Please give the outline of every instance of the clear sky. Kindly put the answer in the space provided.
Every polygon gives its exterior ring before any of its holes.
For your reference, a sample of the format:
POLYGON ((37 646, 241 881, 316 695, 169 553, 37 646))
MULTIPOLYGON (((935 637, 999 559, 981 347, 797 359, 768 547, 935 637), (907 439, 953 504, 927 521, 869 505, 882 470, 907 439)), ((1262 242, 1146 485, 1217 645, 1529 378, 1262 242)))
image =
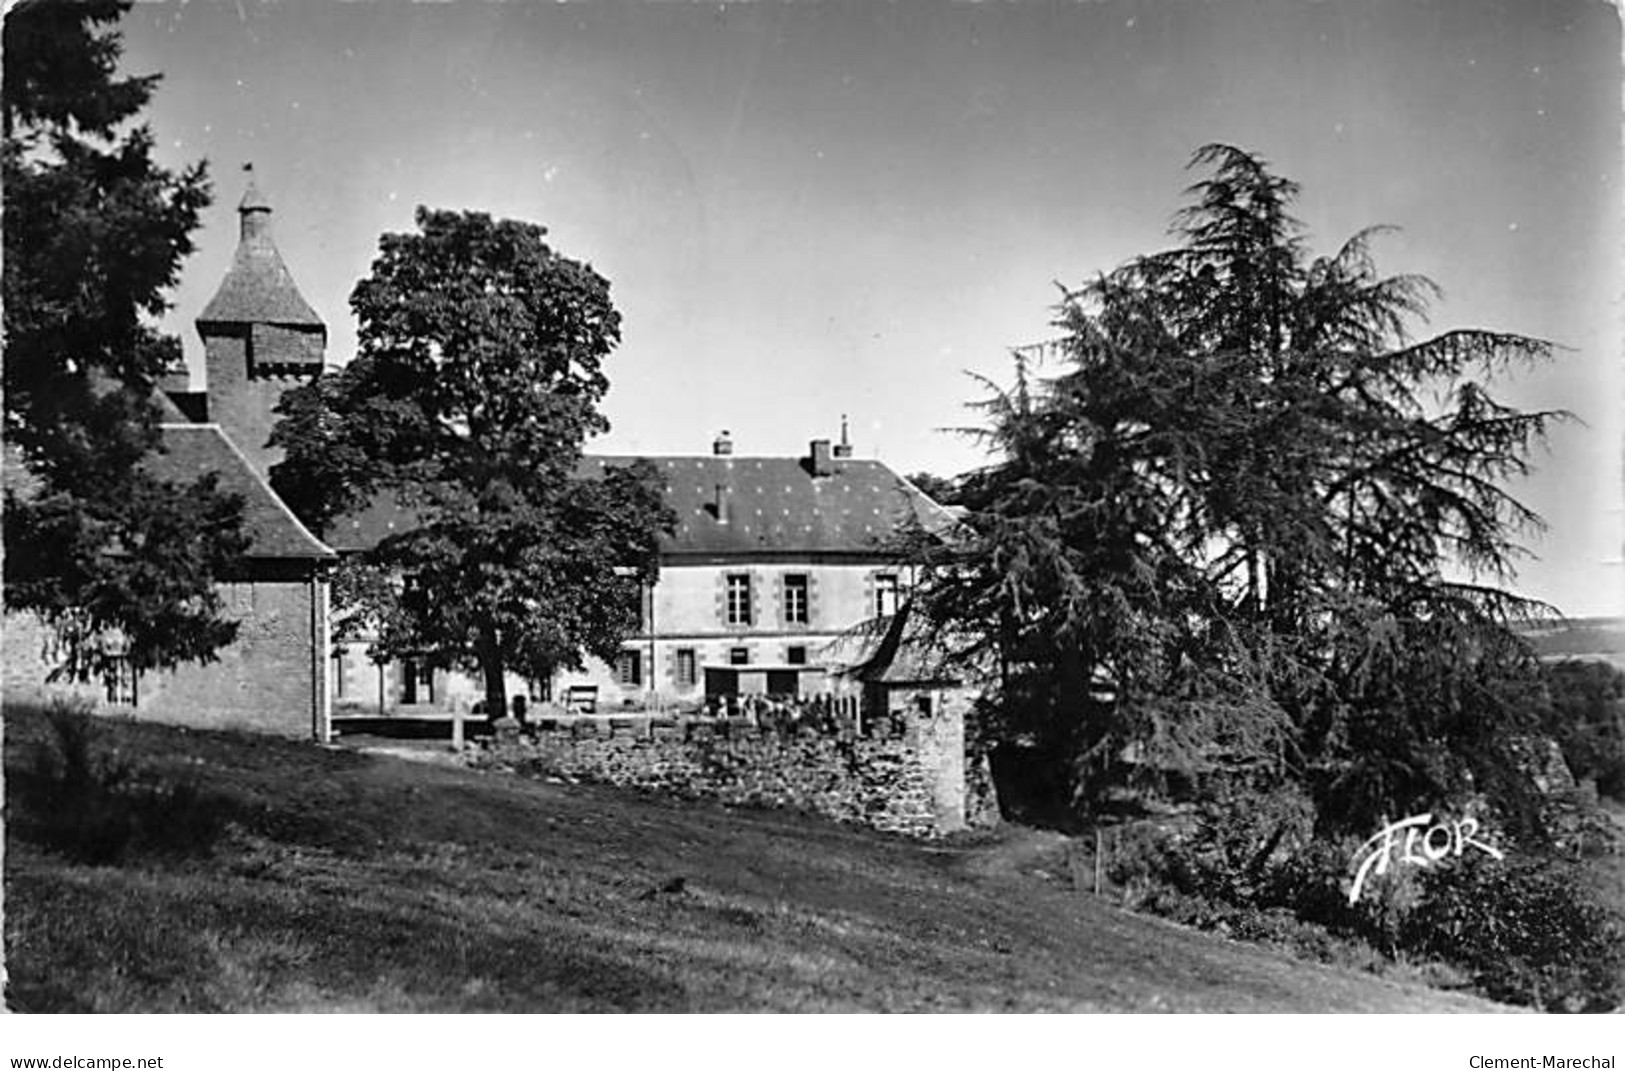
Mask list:
POLYGON ((979 389, 966 371, 1007 379, 1010 346, 1045 340, 1056 289, 1165 245, 1193 149, 1220 140, 1259 152, 1304 186, 1299 212, 1321 252, 1372 222, 1403 228, 1376 248, 1384 271, 1426 272, 1445 288, 1431 328, 1472 325, 1547 337, 1568 347, 1551 366, 1503 385, 1517 405, 1573 409, 1586 423, 1559 430, 1522 496, 1551 522, 1519 585, 1575 614, 1621 613, 1621 297, 1620 28, 1615 8, 1604 2, 1370 0, 1094 3, 439 3, 197 1, 140 3, 125 22, 127 70, 165 74, 149 117, 167 163, 209 159, 217 189, 170 317, 195 364, 202 354, 191 323, 224 274, 234 248, 244 160, 275 207, 276 241, 306 297, 328 323, 333 361, 354 352, 348 292, 369 267, 380 232, 410 230, 414 205, 474 209, 546 224, 555 247, 605 273, 624 318, 624 344, 609 363, 611 433, 596 450, 699 453, 726 427, 744 454, 795 454, 849 417, 858 456, 879 456, 900 471, 960 472, 983 461, 971 444, 937 429, 966 424, 979 389))

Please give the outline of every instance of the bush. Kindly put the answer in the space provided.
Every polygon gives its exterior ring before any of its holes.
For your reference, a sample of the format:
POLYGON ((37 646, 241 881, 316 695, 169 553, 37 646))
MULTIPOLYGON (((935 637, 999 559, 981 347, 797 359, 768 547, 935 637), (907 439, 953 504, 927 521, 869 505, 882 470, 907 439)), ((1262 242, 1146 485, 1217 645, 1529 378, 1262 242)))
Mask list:
POLYGON ((226 800, 203 792, 192 780, 175 782, 143 773, 98 748, 98 725, 85 704, 56 700, 46 711, 52 733, 50 745, 41 750, 21 794, 25 809, 18 826, 44 846, 79 862, 95 865, 116 864, 137 853, 176 856, 206 854, 225 829, 230 815, 226 800))
MULTIPOLYGON (((1321 869, 1304 863, 1301 851, 1269 864, 1250 879, 1240 880, 1220 861, 1227 856, 1220 842, 1240 849, 1245 839, 1233 839, 1236 830, 1221 835, 1200 826, 1187 830, 1142 824, 1121 828, 1113 839, 1108 876, 1121 893, 1124 907, 1232 938, 1277 946, 1303 958, 1358 969, 1374 969, 1384 958, 1351 932, 1346 892, 1338 889, 1339 867, 1321 869), (1301 912, 1292 906, 1293 898, 1303 894, 1333 907, 1331 911, 1301 912)), ((1246 863, 1275 836, 1266 830, 1263 841, 1238 855, 1246 863)), ((1318 844, 1306 849, 1318 860, 1318 844)))
POLYGON ((1366 966, 1409 964, 1428 976, 1466 980, 1490 999, 1554 1010, 1607 1010, 1620 1005, 1625 951, 1619 922, 1584 882, 1577 866, 1549 857, 1516 856, 1500 861, 1473 853, 1432 869, 1400 864, 1368 879, 1358 903, 1348 903, 1352 863, 1360 846, 1355 839, 1298 842, 1300 809, 1290 797, 1270 806, 1261 800, 1240 797, 1201 809, 1192 828, 1127 827, 1116 836, 1108 871, 1128 907, 1240 939, 1270 942, 1323 961, 1366 966))
POLYGON ((1556 663, 1547 669, 1551 707, 1546 728, 1557 741, 1576 780, 1595 779, 1599 794, 1625 802, 1625 672, 1607 663, 1573 661, 1556 663))
POLYGON ((1203 803, 1183 823, 1158 827, 1143 824, 1123 828, 1114 839, 1117 843, 1112 860, 1114 882, 1162 882, 1185 894, 1241 905, 1269 906, 1264 895, 1282 859, 1291 859, 1309 845, 1314 812, 1307 798, 1288 787, 1266 792, 1242 789, 1203 803))
POLYGON ((1426 872, 1422 877, 1423 897, 1400 928, 1403 947, 1454 962, 1472 973, 1476 985, 1493 1000, 1537 1006, 1549 1011, 1607 1011, 1621 1004, 1620 971, 1625 965, 1625 941, 1618 920, 1586 885, 1574 866, 1554 859, 1511 859, 1502 861, 1464 857, 1459 865, 1426 872))
POLYGON ((1272 870, 1259 898, 1269 905, 1289 910, 1297 917, 1342 938, 1357 941, 1394 960, 1402 953, 1401 926, 1421 895, 1416 870, 1401 865, 1382 875, 1369 878, 1358 903, 1349 903, 1351 861, 1361 846, 1354 838, 1334 840, 1315 840, 1272 870))

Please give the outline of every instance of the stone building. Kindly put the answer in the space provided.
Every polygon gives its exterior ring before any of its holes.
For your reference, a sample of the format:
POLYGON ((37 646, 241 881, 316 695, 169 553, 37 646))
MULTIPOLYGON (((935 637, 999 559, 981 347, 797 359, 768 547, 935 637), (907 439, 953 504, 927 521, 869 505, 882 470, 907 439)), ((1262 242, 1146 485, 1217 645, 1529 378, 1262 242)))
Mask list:
POLYGON ((182 483, 213 473, 221 490, 243 498, 243 530, 250 544, 237 570, 218 584, 227 616, 239 623, 238 637, 206 665, 191 664, 82 685, 45 682, 57 659, 53 634, 29 614, 7 614, 4 631, 5 696, 8 701, 45 699, 55 695, 75 695, 104 709, 175 724, 260 731, 288 737, 326 739, 330 734, 327 669, 328 588, 324 571, 336 556, 294 517, 217 424, 168 421, 161 426, 162 450, 147 461, 146 468, 161 479, 182 483))
MULTIPOLYGON (((914 579, 889 547, 911 525, 935 534, 953 524, 953 516, 880 461, 854 458, 843 425, 840 442, 814 438, 802 457, 736 455, 725 431, 706 454, 652 458, 679 524, 661 543, 660 580, 642 594, 642 626, 612 665, 596 662, 548 682, 510 678, 508 694, 606 711, 697 705, 710 697, 858 693, 862 684, 845 672, 872 650, 914 579)), ((195 324, 204 347, 202 390, 181 372, 164 383, 163 451, 150 462, 159 475, 178 480, 213 472, 244 500, 251 547, 241 573, 222 583, 226 604, 242 625, 240 637, 210 666, 190 666, 125 682, 98 699, 168 720, 327 738, 332 713, 433 714, 475 705, 483 688, 472 677, 407 660, 379 664, 368 657, 364 640, 330 644, 327 570, 340 554, 365 550, 412 521, 387 495, 336 523, 323 541, 304 528, 270 488, 266 475, 281 456, 268 442, 282 392, 323 372, 326 327, 299 290, 272 238, 270 205, 251 176, 239 206, 240 234, 232 265, 195 324)), ((44 678, 50 644, 36 623, 6 621, 7 685, 44 678)), ((586 475, 635 459, 591 455, 582 462, 586 475)))
POLYGON ((192 392, 183 372, 165 386, 167 396, 190 421, 216 424, 263 477, 281 457, 267 443, 276 418, 273 410, 285 390, 322 373, 327 329, 300 292, 273 241, 271 230, 272 208, 251 177, 238 209, 240 224, 239 243, 227 274, 195 323, 204 347, 204 391, 192 392))
MULTIPOLYGON (((586 689, 610 707, 739 695, 815 695, 850 687, 840 676, 859 651, 876 641, 914 581, 910 568, 899 563, 895 542, 910 525, 935 533, 954 523, 948 513, 879 460, 853 458, 843 430, 842 443, 815 438, 801 457, 736 456, 726 432, 717 439, 710 455, 651 458, 665 483, 666 502, 679 516, 675 534, 662 542, 659 581, 645 594, 641 634, 627 642, 615 666, 590 665, 585 673, 562 675, 554 690, 558 698, 586 689)), ((597 464, 626 463, 632 458, 591 458, 597 464)))
MULTIPOLYGON (((877 639, 914 579, 890 545, 909 525, 938 533, 954 522, 949 513, 880 461, 855 458, 844 441, 812 440, 804 457, 737 456, 727 432, 716 439, 709 454, 651 457, 679 522, 674 533, 661 539, 659 580, 642 594, 642 627, 611 666, 592 659, 583 671, 561 673, 554 681, 510 681, 510 695, 602 712, 701 704, 706 698, 745 695, 815 695, 857 688, 841 674, 877 639)), ((334 677, 338 709, 358 713, 427 713, 477 701, 481 687, 465 675, 406 662, 380 666, 365 657, 365 641, 335 646, 334 677)), ((384 500, 337 523, 326 537, 340 552, 367 549, 410 522, 403 512, 384 500)), ((589 455, 582 463, 586 475, 636 458, 589 455)))
POLYGON ((144 463, 159 478, 182 483, 213 473, 221 490, 241 496, 248 549, 237 570, 219 583, 227 614, 239 623, 238 637, 207 665, 190 664, 91 686, 45 685, 54 661, 50 631, 26 615, 8 615, 5 627, 6 697, 13 699, 72 692, 108 708, 167 722, 323 739, 330 737, 328 569, 337 555, 305 528, 271 489, 265 477, 274 457, 267 445, 274 403, 286 387, 321 370, 326 328, 301 296, 271 238, 270 207, 251 180, 239 208, 240 238, 233 265, 196 324, 205 346, 205 390, 193 391, 182 373, 166 383, 160 450, 144 463))

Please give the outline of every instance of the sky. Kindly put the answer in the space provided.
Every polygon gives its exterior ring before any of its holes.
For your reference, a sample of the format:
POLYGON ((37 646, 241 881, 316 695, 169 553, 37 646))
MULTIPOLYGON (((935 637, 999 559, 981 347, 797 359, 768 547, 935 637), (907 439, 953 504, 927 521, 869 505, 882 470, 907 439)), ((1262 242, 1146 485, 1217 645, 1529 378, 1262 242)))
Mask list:
POLYGON ((1220 141, 1258 152, 1303 187, 1297 211, 1319 253, 1373 223, 1399 227, 1375 249, 1383 272, 1424 272, 1445 290, 1425 331, 1475 326, 1545 337, 1564 346, 1551 364, 1497 384, 1504 398, 1523 407, 1569 409, 1581 419, 1558 430, 1517 493, 1548 520, 1516 585, 1576 616, 1625 613, 1622 563, 1621 98, 1619 17, 1611 3, 1514 0, 1246 0, 1068 3, 558 3, 153 0, 125 19, 125 70, 165 76, 147 116, 168 165, 208 159, 216 190, 167 319, 196 367, 202 358, 193 322, 231 262, 246 161, 274 207, 275 238, 304 295, 329 324, 329 359, 341 364, 355 349, 347 295, 372 262, 380 233, 411 230, 415 206, 467 209, 544 224, 555 249, 604 273, 625 321, 604 410, 614 428, 591 449, 659 454, 700 453, 726 428, 742 455, 792 455, 838 433, 845 414, 857 456, 881 458, 900 472, 958 473, 987 462, 973 440, 946 430, 976 424, 977 375, 1008 382, 1012 347, 1048 340, 1058 289, 1170 244, 1167 227, 1194 175, 1184 167, 1199 145, 1220 141))

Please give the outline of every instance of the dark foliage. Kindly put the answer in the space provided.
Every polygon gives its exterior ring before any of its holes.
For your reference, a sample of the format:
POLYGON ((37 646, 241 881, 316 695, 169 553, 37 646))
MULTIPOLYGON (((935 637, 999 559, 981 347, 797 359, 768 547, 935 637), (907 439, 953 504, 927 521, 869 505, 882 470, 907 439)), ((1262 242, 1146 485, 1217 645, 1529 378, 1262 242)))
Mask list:
POLYGON ((1422 277, 1378 275, 1368 248, 1381 229, 1360 232, 1332 256, 1312 257, 1290 208, 1298 189, 1255 155, 1227 146, 1207 146, 1192 161, 1206 175, 1188 190, 1193 202, 1175 218, 1175 248, 1142 257, 1063 296, 1055 343, 1018 353, 1016 383, 984 404, 994 463, 960 481, 964 538, 918 551, 930 574, 920 602, 949 658, 995 669, 1001 694, 991 730, 1056 758, 1082 811, 1098 811, 1126 787, 1167 794, 1194 789, 1210 800, 1249 784, 1281 784, 1307 796, 1320 831, 1363 831, 1378 819, 1489 793, 1514 825, 1539 821, 1514 744, 1536 729, 1540 671, 1509 623, 1542 610, 1501 589, 1520 551, 1516 540, 1540 521, 1503 489, 1558 413, 1521 413, 1494 401, 1487 384, 1507 367, 1548 356, 1549 343, 1505 333, 1465 329, 1417 342, 1410 333, 1436 289, 1422 277))
POLYGON ((585 651, 611 659, 639 622, 640 592, 655 576, 658 534, 674 523, 651 465, 635 464, 586 479, 577 472, 584 439, 608 427, 597 407, 609 385, 602 364, 619 340, 619 319, 602 276, 547 246, 542 227, 478 214, 419 209, 417 233, 384 235, 371 274, 356 285, 350 302, 360 322, 360 354, 341 372, 285 394, 272 442, 287 448, 286 459, 272 470, 273 485, 304 519, 320 530, 344 511, 386 494, 417 521, 347 566, 337 588, 349 629, 374 635, 379 655, 422 657, 436 665, 477 667, 485 679, 487 710, 503 710, 505 669, 537 678, 579 663, 585 651))
POLYGON ((8 604, 33 609, 51 624, 61 652, 58 673, 79 679, 109 677, 123 661, 137 672, 207 658, 235 637, 236 625, 219 617, 221 603, 212 581, 232 567, 246 543, 239 531, 240 503, 235 497, 216 493, 214 476, 207 476, 188 486, 170 486, 136 470, 125 475, 123 488, 93 500, 65 490, 7 503, 6 559, 8 604))
POLYGON ((1492 998, 1510 1003, 1533 1005, 1548 1011, 1611 1011, 1625 998, 1621 990, 1621 971, 1625 966, 1625 936, 1617 916, 1611 914, 1569 864, 1543 859, 1515 859, 1502 862, 1474 857, 1457 866, 1429 871, 1422 879, 1422 898, 1401 926, 1401 943, 1406 950, 1443 959, 1469 969, 1478 987, 1492 998))
POLYGON ((1349 903, 1350 863, 1358 843, 1307 838, 1307 810, 1268 796, 1241 796, 1203 810, 1188 829, 1147 828, 1115 838, 1110 876, 1135 908, 1240 939, 1269 942, 1322 961, 1382 969, 1397 962, 1424 967, 1423 976, 1469 985, 1494 1000, 1558 1011, 1609 1011, 1621 1004, 1625 946, 1620 920, 1591 889, 1576 863, 1537 855, 1516 855, 1502 861, 1471 854, 1428 869, 1402 865, 1368 884, 1359 902, 1349 903))
POLYGON ((238 503, 205 478, 184 487, 154 480, 140 463, 158 444, 153 384, 181 358, 178 341, 155 330, 150 320, 162 313, 210 190, 201 163, 174 174, 152 162, 153 138, 145 126, 129 127, 152 94, 158 77, 118 78, 119 37, 109 29, 129 3, 93 0, 81 3, 28 2, 11 7, 4 22, 4 200, 5 436, 28 475, 7 483, 6 605, 36 612, 57 631, 64 657, 59 671, 82 679, 108 672, 116 654, 140 669, 206 659, 234 637, 234 626, 221 620, 212 579, 242 552, 238 503))
POLYGON ((1625 672, 1605 662, 1570 661, 1557 663, 1546 668, 1551 705, 1544 729, 1557 741, 1576 780, 1595 779, 1598 793, 1625 802, 1625 672))

